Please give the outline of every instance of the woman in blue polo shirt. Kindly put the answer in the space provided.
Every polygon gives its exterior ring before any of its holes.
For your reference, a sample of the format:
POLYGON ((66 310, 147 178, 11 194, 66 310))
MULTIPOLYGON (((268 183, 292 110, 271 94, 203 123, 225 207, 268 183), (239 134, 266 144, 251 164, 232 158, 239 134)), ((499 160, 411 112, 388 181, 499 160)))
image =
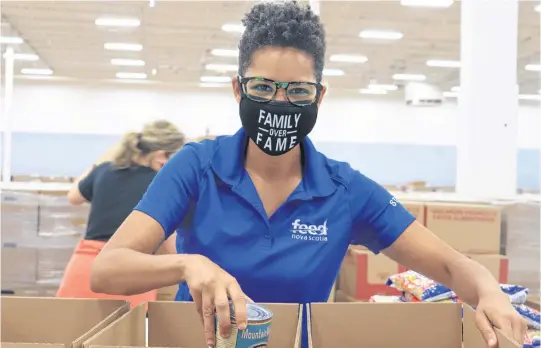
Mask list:
POLYGON ((317 151, 307 136, 315 126, 319 108, 326 91, 321 84, 326 46, 324 28, 316 14, 294 2, 275 3, 267 2, 254 6, 243 20, 245 30, 239 43, 239 76, 232 83, 243 127, 234 135, 187 145, 171 159, 157 175, 141 202, 110 240, 93 264, 92 287, 94 291, 118 294, 133 294, 181 283, 176 300, 193 300, 203 318, 208 345, 214 344, 214 314, 218 315, 221 332, 226 336, 230 329, 228 298, 234 302, 238 326, 242 329, 246 324, 246 302, 249 298, 257 302, 305 303, 326 301, 349 244, 363 244, 375 253, 381 252, 400 263, 453 288, 462 299, 477 307, 477 322, 487 341, 494 346, 496 338, 490 322, 520 342, 527 327, 500 290, 497 282, 485 268, 455 251, 418 223, 386 190, 345 163, 329 159, 317 151), (162 242, 176 230, 182 233, 182 255, 152 255, 162 242))

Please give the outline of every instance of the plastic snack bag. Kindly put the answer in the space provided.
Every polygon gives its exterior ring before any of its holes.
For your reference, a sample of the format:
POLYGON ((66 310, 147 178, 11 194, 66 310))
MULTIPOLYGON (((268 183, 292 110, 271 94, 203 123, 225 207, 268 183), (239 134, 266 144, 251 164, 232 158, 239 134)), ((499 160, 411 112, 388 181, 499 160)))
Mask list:
POLYGON ((540 330, 541 326, 540 322, 541 320, 541 316, 540 312, 525 305, 513 305, 515 308, 519 313, 528 323, 528 327, 536 330, 540 330))
POLYGON ((414 271, 409 270, 405 272, 394 275, 389 278, 386 284, 399 290, 412 295, 420 301, 429 302, 435 302, 445 300, 456 297, 455 293, 450 289, 414 271))
POLYGON ((370 297, 368 302, 379 303, 393 303, 402 302, 400 296, 390 296, 378 295, 374 295, 370 297))
POLYGON ((511 303, 516 304, 524 304, 527 298, 529 291, 529 289, 522 286, 516 285, 504 284, 500 284, 501 290, 508 295, 511 301, 511 303))
POLYGON ((537 348, 541 347, 540 332, 536 330, 529 330, 527 333, 523 346, 523 348, 537 348))

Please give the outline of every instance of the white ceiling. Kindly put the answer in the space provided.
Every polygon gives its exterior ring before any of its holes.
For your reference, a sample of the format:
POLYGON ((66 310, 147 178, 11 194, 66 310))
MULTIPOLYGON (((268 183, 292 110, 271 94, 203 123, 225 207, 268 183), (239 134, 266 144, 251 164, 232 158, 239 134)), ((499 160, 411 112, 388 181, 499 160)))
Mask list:
MULTIPOLYGON (((55 75, 89 80, 114 78, 117 72, 146 72, 151 80, 197 86, 202 75, 218 75, 204 69, 205 64, 212 63, 236 64, 235 58, 214 57, 209 53, 212 48, 236 49, 239 34, 223 32, 220 27, 225 23, 237 23, 253 2, 243 1, 156 1, 156 6, 150 7, 148 1, 1 1, 2 36, 18 35, 26 41, 15 50, 36 53, 41 59, 36 62, 16 62, 16 75, 22 67, 52 68, 55 75), (141 19, 141 27, 132 29, 103 29, 94 24, 95 18, 104 17, 135 17, 141 19), (145 47, 139 52, 117 52, 104 50, 104 42, 121 42, 140 43, 145 47), (112 58, 134 58, 146 61, 145 67, 120 67, 109 64, 112 58), (154 77, 150 72, 154 69, 158 71, 154 77)), ((460 29, 460 4, 456 3, 448 9, 424 9, 403 7, 396 1, 323 1, 320 8, 322 18, 327 28, 328 57, 333 54, 361 54, 368 57, 368 62, 361 64, 327 63, 326 67, 343 69, 346 75, 326 78, 333 90, 355 90, 365 87, 372 78, 381 83, 390 83, 392 74, 400 72, 425 74, 431 82, 446 90, 458 84, 459 69, 426 67, 426 59, 459 59, 460 29), (391 29, 400 31, 405 35, 402 40, 384 43, 367 42, 358 37, 359 31, 368 28, 391 29)), ((539 64, 540 50, 540 16, 534 9, 538 2, 520 0, 519 47, 518 70, 521 93, 536 93, 539 89, 539 74, 524 70, 525 65, 531 63, 539 64)))

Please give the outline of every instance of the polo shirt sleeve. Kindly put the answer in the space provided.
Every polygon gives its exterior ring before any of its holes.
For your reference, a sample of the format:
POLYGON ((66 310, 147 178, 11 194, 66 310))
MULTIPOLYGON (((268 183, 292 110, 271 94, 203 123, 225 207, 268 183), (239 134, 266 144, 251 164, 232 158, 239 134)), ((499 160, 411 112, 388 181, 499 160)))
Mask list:
POLYGON ((352 171, 352 175, 348 185, 349 201, 352 217, 352 227, 351 244, 358 245, 364 245, 376 254, 382 250, 392 245, 405 230, 415 221, 415 217, 410 213, 384 188, 372 180, 363 175, 358 171, 352 171))
POLYGON ((141 200, 135 208, 137 210, 151 217, 161 225, 165 233, 166 240, 183 221, 190 207, 190 202, 197 199, 198 194, 199 180, 201 169, 199 157, 193 145, 187 144, 168 161, 158 172, 141 200))

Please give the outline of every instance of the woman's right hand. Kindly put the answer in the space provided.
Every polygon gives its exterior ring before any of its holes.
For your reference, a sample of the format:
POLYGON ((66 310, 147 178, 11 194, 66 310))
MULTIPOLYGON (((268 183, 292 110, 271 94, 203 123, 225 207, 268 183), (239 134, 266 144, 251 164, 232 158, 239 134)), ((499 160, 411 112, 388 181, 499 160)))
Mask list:
POLYGON ((215 346, 215 313, 217 314, 220 333, 225 338, 229 337, 231 330, 230 310, 229 299, 231 299, 235 311, 234 315, 237 327, 242 330, 246 328, 247 324, 247 312, 246 305, 249 300, 247 296, 242 291, 236 279, 206 257, 201 255, 189 255, 189 260, 186 264, 185 275, 185 280, 196 305, 197 310, 203 321, 206 341, 209 346, 215 346))

